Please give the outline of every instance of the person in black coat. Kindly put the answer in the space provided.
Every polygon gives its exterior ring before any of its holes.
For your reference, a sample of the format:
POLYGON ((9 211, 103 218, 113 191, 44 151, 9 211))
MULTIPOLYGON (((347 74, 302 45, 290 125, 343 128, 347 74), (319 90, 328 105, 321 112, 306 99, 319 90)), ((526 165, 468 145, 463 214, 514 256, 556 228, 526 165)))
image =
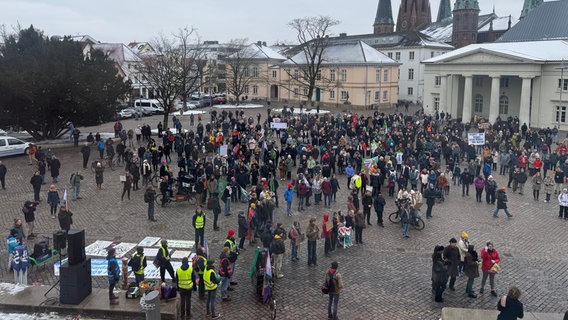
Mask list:
POLYGON ((507 296, 502 296, 497 305, 497 308, 500 312, 496 320, 504 320, 515 319, 524 317, 524 312, 523 303, 518 300, 521 295, 521 291, 515 286, 512 286, 509 290, 507 296))
POLYGON ((51 176, 53 180, 53 183, 57 183, 58 181, 58 177, 60 173, 60 170, 61 164, 59 160, 56 156, 53 156, 52 159, 50 168, 51 172, 51 176))
POLYGON ((432 210, 435 203, 435 200, 438 196, 438 194, 431 183, 425 191, 424 196, 426 199, 427 208, 426 215, 427 219, 432 217, 432 210))
POLYGON ((58 218, 61 229, 67 232, 70 230, 71 226, 72 222, 73 224, 72 217, 73 213, 67 209, 65 205, 62 205, 58 214, 58 218))
POLYGON ((40 194, 42 182, 42 179, 39 171, 35 171, 35 172, 31 179, 30 180, 30 184, 32 184, 34 193, 34 201, 38 202, 41 201, 40 198, 40 194))
POLYGON ((2 189, 5 189, 5 175, 6 177, 7 170, 6 166, 0 160, 0 182, 2 189))
POLYGON ((468 168, 464 168, 463 172, 461 174, 460 178, 462 185, 462 196, 466 196, 465 195, 469 196, 469 185, 473 182, 472 175, 468 172, 468 168))
POLYGON ((379 190, 375 199, 374 197, 373 204, 377 217, 377 224, 382 227, 384 227, 383 220, 383 216, 384 208, 386 204, 386 201, 382 195, 382 194, 379 190))
POLYGON ((87 166, 90 155, 91 150, 89 146, 89 142, 86 142, 84 146, 82 147, 80 151, 82 155, 83 161, 83 169, 87 169, 87 166))
POLYGON ((432 257, 433 264, 432 269, 432 289, 435 294, 435 302, 443 302, 443 298, 442 295, 446 287, 448 277, 446 268, 442 254, 444 250, 444 246, 437 245, 434 250, 432 257))
POLYGON ((244 211, 239 211, 238 216, 238 236, 240 239, 238 247, 241 250, 246 250, 244 247, 244 243, 248 232, 249 226, 249 224, 245 215, 244 211))

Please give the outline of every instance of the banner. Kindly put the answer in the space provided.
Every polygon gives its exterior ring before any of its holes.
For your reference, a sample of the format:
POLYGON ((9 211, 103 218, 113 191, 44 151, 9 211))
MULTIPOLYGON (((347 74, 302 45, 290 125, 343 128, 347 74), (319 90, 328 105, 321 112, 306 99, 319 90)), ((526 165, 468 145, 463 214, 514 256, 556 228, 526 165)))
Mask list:
POLYGON ((270 126, 272 130, 273 129, 287 129, 288 127, 286 122, 271 122, 270 126))
POLYGON ((485 143, 485 133, 468 133, 468 144, 471 145, 484 145, 485 143))
POLYGON ((377 163, 379 158, 377 155, 376 157, 365 159, 363 159, 363 165, 365 168, 369 168, 373 162, 377 163))

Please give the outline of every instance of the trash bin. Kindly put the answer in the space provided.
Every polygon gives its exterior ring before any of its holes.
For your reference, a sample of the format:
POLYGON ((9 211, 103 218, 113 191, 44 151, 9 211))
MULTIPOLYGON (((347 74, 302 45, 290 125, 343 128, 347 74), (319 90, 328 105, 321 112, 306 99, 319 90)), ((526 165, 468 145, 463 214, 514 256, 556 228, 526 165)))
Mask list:
POLYGON ((161 320, 160 310, 160 306, 159 291, 155 290, 143 296, 140 300, 140 304, 146 316, 146 320, 161 320))

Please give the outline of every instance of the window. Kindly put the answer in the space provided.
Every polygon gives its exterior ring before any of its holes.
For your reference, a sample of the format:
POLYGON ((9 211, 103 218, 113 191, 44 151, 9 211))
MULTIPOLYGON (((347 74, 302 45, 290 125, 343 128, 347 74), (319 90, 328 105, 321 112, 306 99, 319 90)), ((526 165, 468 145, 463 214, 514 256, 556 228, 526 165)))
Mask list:
POLYGON ((381 71, 382 70, 378 69, 376 71, 376 83, 380 83, 381 81, 381 71))
POLYGON ((566 106, 556 106, 556 122, 566 123, 566 106))
POLYGON ((316 80, 321 80, 321 69, 319 70, 318 71, 316 75, 316 80))
POLYGON ((435 76, 435 85, 436 87, 440 87, 441 85, 441 76, 435 76))
POLYGON ((388 52, 387 55, 388 57, 392 59, 393 57, 393 53, 392 52, 388 52))
POLYGON ((258 95, 258 87, 259 86, 255 85, 253 87, 253 95, 258 95))
POLYGON ((383 92, 383 101, 388 101, 388 91, 386 90, 384 91, 383 92))
POLYGON ((245 86, 244 89, 244 93, 247 94, 249 93, 249 86, 245 86))
POLYGON ((6 146, 6 140, 4 139, 0 139, 0 146, 6 146))
POLYGON ((308 88, 304 88, 303 90, 303 94, 304 96, 308 96, 308 88))
POLYGON ((330 81, 336 81, 336 70, 332 70, 334 69, 330 70, 330 81))
POLYGON ((409 54, 409 60, 414 60, 415 56, 415 52, 414 51, 410 51, 409 54))
POLYGON ((558 89, 559 91, 562 86, 562 91, 568 91, 568 79, 558 79, 558 89))
POLYGON ((272 77, 275 78, 277 77, 277 72, 278 71, 274 70, 272 72, 272 77))
POLYGON ((347 71, 346 69, 342 69, 341 71, 340 80, 343 82, 347 81, 347 71))
POLYGON ((431 57, 432 59, 435 55, 435 52, 431 51, 433 52, 430 52, 431 57))
POLYGON ((408 71, 408 80, 413 80, 414 78, 414 69, 412 68, 411 67, 408 71))
POLYGON ((407 90, 408 95, 412 96, 413 94, 413 87, 408 87, 407 90))
POLYGON ((509 100, 507 96, 501 96, 499 100, 499 114, 506 115, 508 114, 508 110, 509 100))
POLYGON ((483 78, 481 77, 474 77, 475 85, 477 87, 483 87, 483 78))
POLYGON ((298 88, 294 88, 293 92, 294 94, 294 96, 298 96, 299 90, 298 88))
POLYGON ((250 77, 250 70, 247 68, 246 67, 243 71, 244 73, 244 77, 250 77))
POLYGON ((509 78, 507 77, 501 77, 500 80, 500 87, 503 88, 508 88, 509 86, 509 78))
POLYGON ((252 70, 252 77, 257 78, 259 77, 259 74, 258 67, 253 67, 252 70))
POLYGON ((388 82, 388 70, 384 70, 383 75, 383 80, 384 82, 388 82))
POLYGON ((299 72, 296 68, 294 71, 293 77, 294 79, 298 79, 299 77, 299 72))
POLYGON ((374 100, 376 101, 380 101, 381 92, 379 91, 375 91, 374 96, 374 100))
POLYGON ((347 100, 349 99, 349 95, 348 91, 341 91, 341 100, 347 100))
POLYGON ((334 100, 335 98, 335 92, 334 90, 330 90, 329 94, 329 98, 330 100, 334 100))
POLYGON ((434 96, 434 110, 439 110, 440 106, 440 97, 436 96, 435 98, 434 96))
POLYGON ((478 113, 482 113, 483 111, 483 96, 479 94, 478 93, 475 97, 474 106, 474 112, 478 113))
POLYGON ((395 60, 399 61, 400 60, 401 56, 400 52, 395 52, 395 60))

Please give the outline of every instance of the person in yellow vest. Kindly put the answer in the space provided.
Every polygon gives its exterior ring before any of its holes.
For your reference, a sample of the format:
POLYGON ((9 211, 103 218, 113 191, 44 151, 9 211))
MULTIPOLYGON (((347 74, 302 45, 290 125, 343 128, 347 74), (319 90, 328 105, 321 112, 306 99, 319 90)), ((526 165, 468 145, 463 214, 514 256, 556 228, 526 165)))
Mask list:
POLYGON ((193 267, 197 272, 199 279, 198 292, 199 290, 199 299, 205 299, 205 290, 204 279, 203 275, 207 265, 207 257, 205 248, 199 245, 197 249, 193 267))
POLYGON ((208 293, 208 297, 206 305, 206 312, 207 316, 211 315, 211 319, 217 319, 221 317, 221 315, 215 312, 215 302, 216 296, 219 280, 215 271, 215 261, 210 259, 207 263, 207 267, 204 273, 204 283, 205 289, 208 293))
POLYGON ((146 257, 144 255, 144 248, 142 247, 137 247, 136 250, 137 252, 133 255, 128 263, 128 266, 130 266, 135 276, 135 281, 137 285, 137 286, 141 283, 140 282, 144 281, 144 270, 147 265, 146 257))
POLYGON ((174 282, 175 282, 175 276, 174 272, 173 267, 170 260, 171 258, 169 249, 167 245, 167 240, 162 240, 156 258, 159 267, 160 273, 160 277, 163 284, 165 281, 165 275, 166 269, 174 282))
POLYGON ((192 291, 195 290, 194 284, 196 279, 195 273, 191 265, 189 265, 187 256, 182 259, 181 265, 176 271, 176 275, 177 287, 180 294, 180 316, 189 318, 191 315, 191 301, 192 291))
POLYGON ((193 223, 192 223, 195 230, 195 244, 201 246, 205 245, 204 244, 204 230, 206 219, 206 218, 201 206, 197 205, 194 216, 193 217, 193 223))

